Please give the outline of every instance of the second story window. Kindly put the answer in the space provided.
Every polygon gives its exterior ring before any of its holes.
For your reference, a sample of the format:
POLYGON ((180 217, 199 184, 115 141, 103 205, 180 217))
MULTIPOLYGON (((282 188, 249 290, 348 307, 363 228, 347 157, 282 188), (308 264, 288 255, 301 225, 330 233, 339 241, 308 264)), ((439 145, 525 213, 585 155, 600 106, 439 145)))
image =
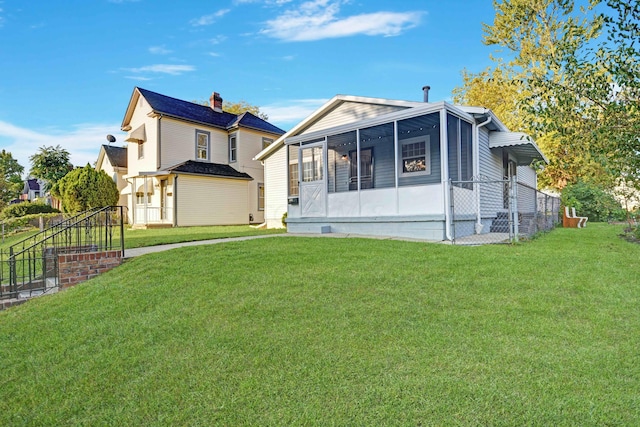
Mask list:
POLYGON ((262 140, 262 149, 264 149, 268 147, 273 141, 273 139, 265 137, 263 137, 262 140))
POLYGON ((229 138, 229 162, 236 162, 237 160, 237 139, 236 135, 231 135, 229 138))
POLYGON ((138 159, 143 159, 144 157, 144 145, 141 141, 139 144, 138 142, 138 159))
POLYGON ((209 133, 202 131, 196 131, 196 159, 205 161, 209 160, 209 133))

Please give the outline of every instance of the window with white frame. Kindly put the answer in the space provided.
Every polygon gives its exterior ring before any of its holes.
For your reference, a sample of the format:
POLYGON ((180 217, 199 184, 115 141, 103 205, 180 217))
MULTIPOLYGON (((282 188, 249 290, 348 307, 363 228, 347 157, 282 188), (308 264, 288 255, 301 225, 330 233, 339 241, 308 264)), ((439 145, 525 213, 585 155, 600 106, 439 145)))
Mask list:
POLYGON ((258 210, 260 211, 264 211, 265 207, 265 188, 263 183, 258 183, 258 210))
POLYGON ((146 204, 150 204, 152 195, 151 193, 147 193, 146 196, 146 200, 145 199, 145 193, 141 192, 137 192, 139 193, 136 193, 136 204, 139 205, 145 205, 145 200, 146 204))
POLYGON ((138 159, 143 159, 144 157, 144 143, 140 142, 138 144, 138 159))
POLYGON ((428 135, 405 139, 401 141, 401 147, 400 151, 401 155, 400 162, 400 175, 413 175, 430 174, 430 138, 428 135))
POLYGON ((235 134, 229 136, 229 162, 236 162, 237 160, 237 137, 235 134))
POLYGON ((209 132, 199 131, 201 130, 196 130, 196 159, 205 161, 209 160, 209 136, 210 136, 209 132))

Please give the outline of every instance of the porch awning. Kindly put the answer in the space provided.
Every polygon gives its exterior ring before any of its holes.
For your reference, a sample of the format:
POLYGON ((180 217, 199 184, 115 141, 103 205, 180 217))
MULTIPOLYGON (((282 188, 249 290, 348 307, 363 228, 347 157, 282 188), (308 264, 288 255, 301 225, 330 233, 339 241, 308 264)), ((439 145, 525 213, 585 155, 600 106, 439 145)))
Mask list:
POLYGON ((518 166, 523 166, 530 165, 533 160, 542 160, 546 163, 550 163, 544 155, 531 137, 524 133, 518 132, 499 132, 495 131, 490 133, 489 138, 489 149, 500 148, 506 148, 516 156, 518 166))
MULTIPOLYGON (((154 190, 154 186, 153 179, 152 181, 151 179, 147 181, 146 192, 149 194, 153 194, 154 190)), ((144 182, 140 183, 136 182, 137 186, 136 192, 139 193, 144 193, 145 191, 145 186, 144 182)))
POLYGON ((146 141, 146 136, 145 125, 143 124, 131 132, 130 133, 128 137, 125 141, 130 142, 141 143, 146 141))

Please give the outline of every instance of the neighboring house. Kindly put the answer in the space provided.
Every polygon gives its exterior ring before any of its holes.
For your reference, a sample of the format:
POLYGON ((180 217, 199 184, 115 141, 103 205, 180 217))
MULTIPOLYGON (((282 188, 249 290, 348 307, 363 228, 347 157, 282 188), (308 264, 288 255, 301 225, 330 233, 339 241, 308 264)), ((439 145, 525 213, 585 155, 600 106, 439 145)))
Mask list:
POLYGON ((122 193, 128 185, 127 181, 123 178, 127 175, 127 148, 108 145, 102 145, 98 157, 95 168, 98 171, 103 170, 107 175, 111 177, 116 184, 120 195, 118 205, 123 206, 127 206, 127 195, 122 193))
POLYGON ((406 237, 435 240, 451 240, 454 232, 454 212, 457 234, 487 233, 495 228, 499 220, 509 214, 511 200, 505 191, 512 186, 504 178, 518 179, 533 196, 527 202, 535 213, 536 173, 529 165, 535 160, 547 161, 534 142, 524 134, 510 132, 489 109, 457 106, 444 102, 417 102, 337 95, 257 155, 254 159, 265 162, 266 222, 269 227, 280 227, 282 215, 287 212, 287 227, 290 232, 334 232, 406 237), (491 189, 470 183, 456 183, 474 179, 493 180, 498 184, 491 189), (462 208, 462 198, 468 198, 469 206, 462 208))
POLYGON ((42 190, 44 187, 43 183, 38 179, 32 178, 34 179, 28 179, 24 181, 24 185, 23 190, 19 198, 22 201, 32 201, 43 196, 42 190))
POLYGON ((220 225, 259 223, 264 221, 264 175, 262 163, 252 158, 285 132, 281 129, 247 112, 237 115, 222 111, 222 99, 217 92, 210 97, 210 107, 180 100, 136 87, 133 92, 121 128, 128 133, 126 188, 120 193, 126 195, 130 223, 136 226, 171 225, 175 226, 220 225))

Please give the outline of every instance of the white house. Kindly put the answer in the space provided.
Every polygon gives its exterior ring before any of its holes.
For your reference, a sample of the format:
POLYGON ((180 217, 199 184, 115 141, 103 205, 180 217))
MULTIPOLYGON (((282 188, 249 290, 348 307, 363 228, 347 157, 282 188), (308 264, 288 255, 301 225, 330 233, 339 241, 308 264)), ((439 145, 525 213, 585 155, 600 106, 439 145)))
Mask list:
POLYGON ((212 95, 208 106, 180 100, 136 87, 130 99, 121 128, 128 133, 126 187, 121 192, 127 199, 129 221, 134 227, 216 225, 260 223, 264 222, 264 176, 261 162, 252 159, 256 154, 283 134, 283 130, 247 112, 240 115, 222 112, 222 99, 217 92, 212 95))
POLYGON ((419 102, 337 95, 258 154, 255 159, 265 162, 266 222, 269 227, 281 226, 282 214, 287 213, 287 227, 290 232, 334 232, 417 238, 441 241, 451 239, 454 231, 459 235, 491 232, 508 215, 513 214, 507 179, 512 178, 532 189, 533 199, 520 204, 519 221, 524 206, 535 210, 536 172, 530 165, 535 160, 547 161, 532 139, 523 134, 510 132, 490 110, 484 108, 457 106, 444 102, 426 102, 428 95, 425 91, 425 102, 419 102), (473 180, 494 181, 499 184, 489 188, 473 184, 473 180), (463 208, 463 200, 471 201, 463 208))
POLYGON ((127 173, 127 148, 108 145, 102 145, 98 157, 95 168, 98 171, 102 170, 114 180, 120 193, 120 197, 118 203, 121 206, 127 206, 127 195, 122 193, 128 185, 127 181, 123 178, 127 173))

